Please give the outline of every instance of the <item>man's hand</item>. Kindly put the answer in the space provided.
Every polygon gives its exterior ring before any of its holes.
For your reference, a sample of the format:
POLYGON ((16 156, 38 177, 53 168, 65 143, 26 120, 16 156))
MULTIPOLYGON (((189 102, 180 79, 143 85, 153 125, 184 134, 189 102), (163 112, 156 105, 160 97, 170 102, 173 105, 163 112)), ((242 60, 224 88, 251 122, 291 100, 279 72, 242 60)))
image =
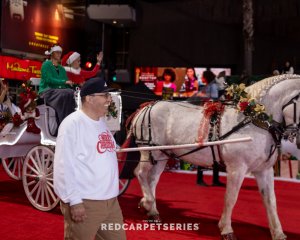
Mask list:
POLYGON ((102 61, 103 57, 103 52, 101 51, 97 56, 97 63, 100 65, 102 61))
POLYGON ((71 216, 72 220, 76 222, 83 222, 87 217, 83 203, 79 203, 81 204, 75 204, 77 205, 70 206, 71 216))
POLYGON ((73 82, 69 80, 68 80, 64 83, 70 85, 72 87, 73 86, 73 82))

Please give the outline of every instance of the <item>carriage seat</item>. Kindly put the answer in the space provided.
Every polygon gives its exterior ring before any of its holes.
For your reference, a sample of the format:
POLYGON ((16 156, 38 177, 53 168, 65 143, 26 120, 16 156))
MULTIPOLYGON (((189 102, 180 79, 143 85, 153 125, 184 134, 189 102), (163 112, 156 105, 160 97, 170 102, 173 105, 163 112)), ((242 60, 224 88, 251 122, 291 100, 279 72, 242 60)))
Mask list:
POLYGON ((41 129, 46 139, 47 138, 52 139, 56 136, 58 125, 57 123, 55 110, 51 107, 46 105, 47 104, 41 104, 43 105, 38 105, 37 108, 38 108, 40 113, 40 117, 37 121, 37 123, 41 129))
MULTIPOLYGON (((52 107, 48 106, 43 97, 43 95, 39 95, 37 100, 36 101, 42 118, 46 118, 42 120, 44 121, 44 126, 47 133, 49 134, 53 137, 56 135, 58 126, 56 115, 56 111, 52 107)), ((32 78, 34 77, 30 78, 31 84, 33 86, 34 86, 35 91, 38 92, 38 88, 40 84, 41 78, 32 78)))
POLYGON ((34 90, 37 92, 38 92, 38 88, 40 84, 41 78, 33 78, 33 77, 29 79, 31 81, 31 85, 34 86, 34 90))

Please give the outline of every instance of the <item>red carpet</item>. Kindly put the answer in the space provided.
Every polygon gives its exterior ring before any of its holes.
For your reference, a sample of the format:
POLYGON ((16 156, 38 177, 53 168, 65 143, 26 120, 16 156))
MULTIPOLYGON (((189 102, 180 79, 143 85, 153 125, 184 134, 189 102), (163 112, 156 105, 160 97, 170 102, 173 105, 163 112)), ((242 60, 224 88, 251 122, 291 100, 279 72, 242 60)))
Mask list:
MULTIPOLYGON (((165 223, 199 223, 199 231, 127 231, 127 239, 132 240, 145 240, 170 239, 174 240, 199 239, 203 240, 216 239, 220 239, 219 232, 217 225, 222 210, 225 188, 219 187, 200 187, 195 184, 196 175, 173 173, 164 173, 158 186, 158 208, 165 223)), ((11 240, 21 239, 24 240, 56 240, 63 239, 63 219, 58 208, 51 212, 42 212, 33 208, 28 201, 23 190, 22 183, 8 178, 0 166, 0 239, 11 240)), ((233 213, 233 227, 240 240, 267 240, 271 239, 269 232, 265 210, 253 179, 246 179, 241 190, 238 201, 233 213)), ((300 230, 299 226, 300 212, 300 184, 287 182, 276 181, 276 190, 279 216, 285 232, 290 240, 300 239, 300 230)), ((135 222, 140 223, 146 218, 137 210, 137 205, 139 201, 141 193, 135 178, 130 185, 126 193, 120 199, 121 205, 126 222, 129 223, 135 222)), ((205 176, 207 183, 211 182, 211 176, 205 176)), ((222 181, 226 181, 223 177, 222 181)))

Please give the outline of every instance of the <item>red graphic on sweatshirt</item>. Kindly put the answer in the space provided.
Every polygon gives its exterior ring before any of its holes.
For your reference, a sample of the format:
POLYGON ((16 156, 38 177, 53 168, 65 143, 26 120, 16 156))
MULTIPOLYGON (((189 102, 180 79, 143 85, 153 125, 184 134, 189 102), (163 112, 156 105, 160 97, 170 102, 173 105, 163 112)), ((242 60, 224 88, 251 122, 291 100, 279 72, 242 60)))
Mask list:
POLYGON ((107 151, 112 152, 115 150, 115 143, 112 136, 108 130, 107 131, 100 134, 98 138, 99 138, 99 141, 97 143, 97 151, 101 154, 107 151))

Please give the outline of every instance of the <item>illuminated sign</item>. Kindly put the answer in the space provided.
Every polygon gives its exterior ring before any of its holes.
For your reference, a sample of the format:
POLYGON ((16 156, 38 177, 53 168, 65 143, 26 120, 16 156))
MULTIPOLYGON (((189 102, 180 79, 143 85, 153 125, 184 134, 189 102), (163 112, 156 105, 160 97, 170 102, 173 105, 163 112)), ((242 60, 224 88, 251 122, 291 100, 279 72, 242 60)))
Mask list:
POLYGON ((4 56, 0 56, 0 77, 18 80, 28 80, 32 77, 39 78, 41 75, 41 67, 42 63, 38 61, 26 60, 20 59, 13 57, 4 56))
POLYGON ((1 49, 18 51, 28 53, 44 55, 45 50, 54 44, 58 43, 64 47, 64 50, 71 49, 80 49, 79 41, 74 41, 74 37, 78 36, 79 30, 83 28, 85 21, 85 17, 74 17, 73 11, 68 9, 62 5, 61 0, 26 1, 20 0, 2 0, 0 4, 2 8, 0 9, 1 23, 1 28, 0 41, 0 45, 1 49), (65 16, 66 10, 69 15, 65 16))
POLYGON ((54 35, 47 34, 39 32, 34 32, 34 36, 35 40, 29 41, 28 42, 28 46, 33 47, 47 49, 49 49, 50 46, 54 44, 57 44, 59 40, 59 37, 54 35))

